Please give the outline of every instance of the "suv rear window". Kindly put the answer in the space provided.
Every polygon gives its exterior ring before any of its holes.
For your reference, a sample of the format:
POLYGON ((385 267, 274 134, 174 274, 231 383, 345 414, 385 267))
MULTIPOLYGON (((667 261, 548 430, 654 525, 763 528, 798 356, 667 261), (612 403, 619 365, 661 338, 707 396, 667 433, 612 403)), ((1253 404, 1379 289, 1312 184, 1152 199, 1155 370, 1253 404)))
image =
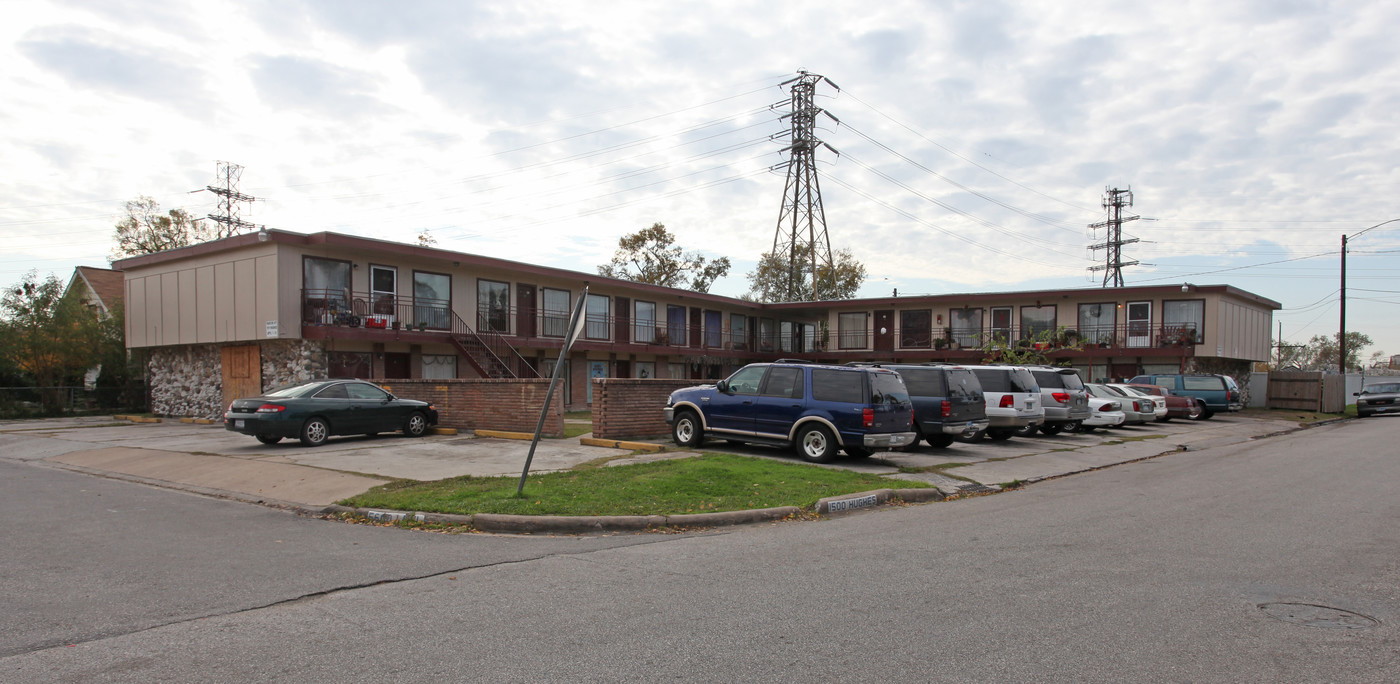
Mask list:
POLYGON ((948 370, 949 398, 970 399, 983 390, 977 378, 971 371, 964 369, 948 370))
POLYGON ((983 390, 987 392, 1009 392, 1028 393, 1033 391, 1036 386, 1034 376, 1024 368, 974 368, 973 372, 979 380, 983 390))
POLYGON ((1185 390, 1224 390, 1225 386, 1221 378, 1213 376, 1206 376, 1194 377, 1188 376, 1182 378, 1182 383, 1185 390))
POLYGON ((894 373, 873 373, 872 377, 873 391, 883 398, 883 403, 890 404, 904 404, 910 401, 909 393, 900 376, 894 373))
POLYGON ((850 403, 865 403, 864 380, 866 373, 859 371, 848 371, 828 369, 812 369, 812 395, 814 400, 850 403))
POLYGON ((900 369, 899 372, 902 377, 910 395, 936 397, 948 396, 942 371, 930 369, 900 369))
POLYGON ((1041 388, 1048 388, 1078 390, 1083 389, 1083 384, 1077 373, 1068 373, 1051 370, 1037 370, 1030 371, 1041 388))

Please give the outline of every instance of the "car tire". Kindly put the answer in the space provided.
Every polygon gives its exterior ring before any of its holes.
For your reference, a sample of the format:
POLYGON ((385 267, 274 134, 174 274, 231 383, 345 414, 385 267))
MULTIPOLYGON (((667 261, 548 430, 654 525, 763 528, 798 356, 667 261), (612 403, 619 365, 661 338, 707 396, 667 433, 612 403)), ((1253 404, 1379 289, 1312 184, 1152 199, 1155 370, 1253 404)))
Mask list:
POLYGON ((1015 428, 1004 428, 1000 429, 988 429, 985 436, 994 441, 1005 441, 1016 435, 1019 429, 1015 428))
POLYGON ((1053 436, 1058 434, 1064 430, 1064 426, 1060 424, 1047 424, 1049 423, 1043 425, 1039 428, 1040 432, 1048 436, 1053 436))
POLYGON ((306 421, 301 429, 300 440, 304 446, 315 447, 323 445, 327 440, 330 435, 330 430, 329 425, 323 418, 315 417, 306 421))
POLYGON ((276 444, 283 439, 279 436, 268 434, 259 434, 255 436, 258 441, 264 444, 269 445, 276 444))
POLYGON ((1192 405, 1186 417, 1189 420, 1199 420, 1202 410, 1199 404, 1192 404, 1192 405))
POLYGON ((1030 437, 1035 435, 1039 431, 1039 426, 1030 425, 1017 428, 1012 428, 1010 431, 1011 435, 1022 437, 1030 437))
POLYGON ((933 435, 929 435, 924 438, 928 445, 932 447, 941 449, 950 446, 954 441, 955 436, 946 434, 937 434, 933 435))
POLYGON ((836 459, 838 447, 830 431, 820 425, 810 425, 801 429, 797 437, 796 446, 797 452, 804 460, 815 463, 828 463, 836 459))
POLYGON ((1094 432, 1097 428, 1097 426, 1089 425, 1080 423, 1076 430, 1078 432, 1082 434, 1088 434, 1094 432))
POLYGON ((678 446, 696 447, 702 444, 704 439, 704 434, 699 417, 694 411, 684 410, 677 413, 672 429, 672 439, 678 446))
POLYGON ((1173 419, 1170 415, 1155 418, 1155 422, 1164 423, 1168 422, 1173 419))
POLYGON ((405 436, 412 437, 420 437, 427 433, 428 423, 425 415, 422 412, 414 411, 406 417, 402 431, 405 436))
POLYGON ((1207 420, 1212 414, 1207 410, 1202 402, 1197 402, 1196 406, 1197 410, 1195 414, 1188 417, 1192 420, 1207 420))
POLYGON ((1216 414, 1208 408, 1203 407, 1202 412, 1200 416, 1200 420, 1209 420, 1216 414))
POLYGON ((1365 418, 1371 416, 1372 414, 1370 413, 1358 411, 1357 413, 1357 417, 1360 418, 1365 418))

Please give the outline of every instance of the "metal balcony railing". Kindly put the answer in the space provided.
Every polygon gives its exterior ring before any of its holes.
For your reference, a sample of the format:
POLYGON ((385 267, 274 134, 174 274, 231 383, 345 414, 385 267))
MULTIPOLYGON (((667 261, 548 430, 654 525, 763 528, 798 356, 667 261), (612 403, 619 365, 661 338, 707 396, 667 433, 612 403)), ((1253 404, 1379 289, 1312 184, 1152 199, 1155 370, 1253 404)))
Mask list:
MULTIPOLYGON (((626 317, 591 315, 585 318, 580 342, 706 352, 714 350, 784 354, 877 351, 952 351, 982 349, 994 342, 1006 345, 1072 350, 1195 347, 1203 338, 1195 323, 1090 325, 1049 329, 1043 326, 979 327, 943 326, 896 327, 882 334, 871 328, 822 330, 818 321, 775 322, 799 325, 801 332, 781 332, 785 325, 772 329, 746 321, 744 326, 691 325, 691 321, 637 321, 626 317)), ((477 314, 474 328, 461 319, 446 300, 428 300, 334 290, 304 290, 303 324, 417 329, 447 333, 457 336, 475 335, 507 365, 516 365, 514 347, 532 339, 563 341, 568 331, 569 313, 510 307, 488 309, 477 314)))

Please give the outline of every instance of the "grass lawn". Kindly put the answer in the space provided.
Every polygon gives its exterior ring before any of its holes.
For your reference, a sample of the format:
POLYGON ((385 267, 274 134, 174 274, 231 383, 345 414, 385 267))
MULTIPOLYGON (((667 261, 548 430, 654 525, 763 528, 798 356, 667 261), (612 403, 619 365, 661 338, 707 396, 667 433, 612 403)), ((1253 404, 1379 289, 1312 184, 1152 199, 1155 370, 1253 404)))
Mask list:
POLYGON ((358 496, 339 502, 346 506, 457 514, 491 513, 547 515, 639 515, 695 513, 791 506, 810 507, 823 497, 890 487, 906 488, 928 486, 919 482, 902 482, 868 474, 724 454, 706 454, 696 457, 611 467, 586 467, 568 471, 529 476, 522 497, 516 495, 519 477, 462 477, 430 482, 398 481, 382 485, 358 496))

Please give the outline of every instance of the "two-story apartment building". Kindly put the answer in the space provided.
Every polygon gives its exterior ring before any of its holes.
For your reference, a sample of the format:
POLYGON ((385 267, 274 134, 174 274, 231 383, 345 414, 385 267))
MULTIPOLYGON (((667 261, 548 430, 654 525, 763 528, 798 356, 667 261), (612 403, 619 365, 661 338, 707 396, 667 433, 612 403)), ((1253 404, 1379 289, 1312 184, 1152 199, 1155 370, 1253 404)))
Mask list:
POLYGON ((169 415, 215 415, 235 396, 250 396, 272 386, 315 377, 420 378, 532 377, 553 372, 575 300, 588 285, 583 332, 571 351, 566 399, 572 407, 591 403, 591 377, 719 378, 744 363, 788 357, 828 361, 981 362, 988 344, 1042 345, 1053 359, 1080 367, 1086 377, 1126 377, 1142 372, 1242 368, 1268 358, 1273 301, 1226 285, 1184 285, 898 297, 807 303, 765 304, 447 250, 331 233, 264 231, 121 261, 114 265, 125 274, 127 346, 149 351, 152 409, 169 415))

